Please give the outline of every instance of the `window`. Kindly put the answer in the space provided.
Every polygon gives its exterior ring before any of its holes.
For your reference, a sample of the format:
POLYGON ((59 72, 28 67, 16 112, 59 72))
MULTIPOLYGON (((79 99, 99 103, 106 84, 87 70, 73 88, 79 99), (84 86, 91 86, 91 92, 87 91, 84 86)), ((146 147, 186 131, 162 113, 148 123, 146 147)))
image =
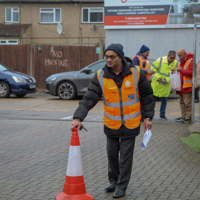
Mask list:
POLYGON ((40 8, 40 23, 61 23, 61 8, 40 8))
POLYGON ((90 68, 92 73, 96 73, 99 69, 100 70, 105 66, 106 62, 105 60, 102 61, 97 63, 89 67, 90 68))
POLYGON ((5 8, 5 21, 7 22, 18 23, 19 21, 19 8, 5 8))
POLYGON ((83 6, 82 11, 82 23, 103 23, 104 21, 104 8, 100 7, 97 7, 85 8, 83 6))
POLYGON ((18 44, 18 40, 0 40, 0 45, 17 45, 18 44))

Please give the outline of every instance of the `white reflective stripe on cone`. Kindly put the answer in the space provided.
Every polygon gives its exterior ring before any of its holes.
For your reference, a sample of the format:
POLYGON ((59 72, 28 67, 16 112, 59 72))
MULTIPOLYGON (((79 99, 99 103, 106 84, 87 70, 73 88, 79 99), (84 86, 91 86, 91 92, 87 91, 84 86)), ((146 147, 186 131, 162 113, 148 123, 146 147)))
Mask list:
POLYGON ((70 146, 69 153, 68 164, 66 174, 68 176, 74 177, 79 176, 83 176, 83 170, 82 166, 81 153, 80 146, 70 146))

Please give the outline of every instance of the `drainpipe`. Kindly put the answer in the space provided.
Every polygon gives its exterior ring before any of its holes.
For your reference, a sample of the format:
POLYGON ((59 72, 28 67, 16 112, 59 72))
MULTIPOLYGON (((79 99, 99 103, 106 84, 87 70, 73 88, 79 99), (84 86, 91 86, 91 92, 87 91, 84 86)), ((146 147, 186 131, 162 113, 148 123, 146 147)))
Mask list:
POLYGON ((19 22, 20 20, 19 26, 20 24, 20 31, 19 29, 20 33, 20 37, 19 35, 20 43, 21 44, 22 44, 21 37, 21 2, 19 2, 19 13, 20 11, 19 15, 20 13, 19 19, 20 17, 19 22))

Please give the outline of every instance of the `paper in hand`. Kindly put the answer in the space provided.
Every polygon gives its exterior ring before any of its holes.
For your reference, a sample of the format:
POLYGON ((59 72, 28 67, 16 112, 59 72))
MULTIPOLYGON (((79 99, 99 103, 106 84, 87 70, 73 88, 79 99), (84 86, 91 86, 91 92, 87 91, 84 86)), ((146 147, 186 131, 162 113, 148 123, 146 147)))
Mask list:
POLYGON ((143 140, 141 144, 141 149, 144 150, 145 150, 146 147, 152 135, 151 130, 147 129, 145 133, 144 134, 143 140))

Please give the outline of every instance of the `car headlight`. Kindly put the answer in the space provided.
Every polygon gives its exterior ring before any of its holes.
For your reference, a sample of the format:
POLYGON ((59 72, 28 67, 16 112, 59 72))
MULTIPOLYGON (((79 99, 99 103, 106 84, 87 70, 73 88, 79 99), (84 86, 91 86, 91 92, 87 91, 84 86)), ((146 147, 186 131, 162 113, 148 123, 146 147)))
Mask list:
POLYGON ((12 77, 16 83, 25 82, 27 81, 23 79, 23 78, 15 76, 12 76, 12 77))
POLYGON ((57 78, 55 77, 50 78, 51 81, 53 81, 57 78))
POLYGON ((50 77, 52 76, 48 77, 46 81, 53 81, 57 78, 55 77, 50 77))
POLYGON ((35 78, 31 77, 34 82, 36 82, 35 78))

